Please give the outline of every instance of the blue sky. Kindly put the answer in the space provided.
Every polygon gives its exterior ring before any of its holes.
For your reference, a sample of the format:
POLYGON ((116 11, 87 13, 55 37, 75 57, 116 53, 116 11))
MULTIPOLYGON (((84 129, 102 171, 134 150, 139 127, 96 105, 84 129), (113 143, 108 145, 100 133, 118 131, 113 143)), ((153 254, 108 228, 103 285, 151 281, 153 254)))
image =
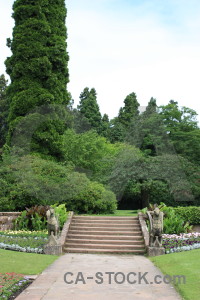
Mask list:
MULTIPOLYGON (((136 92, 140 105, 145 107, 151 97, 156 97, 158 105, 166 104, 172 99, 176 100, 182 106, 187 106, 194 109, 200 114, 200 94, 199 81, 200 59, 200 1, 194 0, 115 0, 66 0, 68 11, 67 25, 68 29, 68 50, 70 57, 69 67, 70 75, 70 83, 68 87, 77 105, 79 96, 84 87, 96 87, 101 113, 108 113, 110 117, 116 116, 125 97, 132 92, 136 92)), ((13 0, 3 0, 1 5, 0 18, 0 73, 5 72, 3 61, 10 55, 5 45, 6 37, 11 36, 13 23, 11 17, 13 0)))

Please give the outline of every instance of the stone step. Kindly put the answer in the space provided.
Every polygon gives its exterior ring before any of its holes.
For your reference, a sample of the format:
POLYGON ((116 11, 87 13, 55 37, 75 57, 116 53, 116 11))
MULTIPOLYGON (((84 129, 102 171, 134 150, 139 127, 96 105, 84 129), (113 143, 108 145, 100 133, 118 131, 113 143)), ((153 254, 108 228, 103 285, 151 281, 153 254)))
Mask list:
POLYGON ((103 220, 72 220, 71 224, 75 225, 79 225, 83 226, 88 225, 86 226, 94 224, 95 225, 106 225, 111 226, 109 225, 118 226, 123 226, 121 225, 127 226, 134 225, 138 225, 140 224, 138 220, 124 221, 120 221, 114 220, 116 221, 108 220, 109 221, 103 220))
POLYGON ((117 217, 95 216, 74 216, 70 225, 69 231, 66 240, 64 248, 64 252, 73 253, 114 253, 145 254, 145 247, 139 220, 137 216, 133 217, 117 217))
POLYGON ((87 239, 94 240, 98 239, 99 240, 111 240, 116 241, 114 240, 119 240, 124 241, 122 240, 137 241, 135 240, 139 241, 144 239, 143 238, 142 235, 111 235, 101 234, 97 235, 89 234, 82 234, 78 233, 78 234, 71 233, 69 232, 67 236, 67 240, 70 239, 76 239, 83 240, 87 239))
MULTIPOLYGON (((101 244, 82 244, 81 247, 83 249, 109 249, 113 251, 118 250, 143 250, 144 248, 144 244, 138 245, 119 245, 105 244, 107 245, 101 244)), ((72 243, 66 243, 64 248, 67 250, 69 248, 80 248, 80 244, 72 243)))
POLYGON ((93 221, 100 220, 113 220, 111 221, 116 220, 123 221, 123 220, 127 221, 138 220, 138 216, 131 217, 127 217, 119 216, 120 217, 112 216, 114 217, 110 216, 106 217, 107 216, 73 216, 73 220, 95 220, 93 221))
POLYGON ((144 242, 142 238, 137 240, 133 240, 131 236, 131 238, 130 240, 124 239, 126 240, 114 240, 110 239, 110 238, 106 240, 107 239, 94 239, 84 238, 86 239, 69 238, 67 239, 66 244, 72 243, 75 244, 103 244, 108 245, 106 244, 119 245, 144 245, 144 242))
POLYGON ((119 223, 128 222, 137 222, 139 221, 138 217, 136 218, 116 218, 112 217, 112 219, 108 217, 109 218, 103 217, 92 218, 88 218, 84 217, 86 218, 73 217, 73 221, 78 222, 117 222, 115 223, 121 222, 119 223))
POLYGON ((91 230, 91 227, 90 230, 83 230, 71 229, 69 230, 69 234, 76 234, 93 235, 115 235, 117 236, 124 235, 128 236, 129 235, 141 236, 142 235, 141 231, 136 231, 132 230, 126 231, 120 230, 115 231, 105 230, 91 230))
POLYGON ((126 226, 125 227, 119 226, 115 227, 105 226, 98 226, 92 225, 88 227, 84 226, 84 227, 74 225, 70 225, 70 230, 88 231, 94 230, 97 231, 140 231, 140 226, 126 226))
POLYGON ((64 251, 67 253, 89 253, 94 254, 92 253, 106 254, 104 253, 111 254, 122 254, 120 253, 127 254, 145 254, 145 249, 141 250, 137 249, 138 250, 125 250, 117 249, 113 250, 107 249, 96 249, 78 248, 64 248, 64 251))
MULTIPOLYGON (((90 249, 100 249, 121 250, 131 250, 144 249, 144 244, 140 245, 115 245, 107 244, 109 245, 97 244, 82 244, 81 246, 82 250, 83 248, 90 249)), ((80 245, 78 244, 70 243, 66 243, 65 245, 65 249, 72 248, 80 248, 80 245)))

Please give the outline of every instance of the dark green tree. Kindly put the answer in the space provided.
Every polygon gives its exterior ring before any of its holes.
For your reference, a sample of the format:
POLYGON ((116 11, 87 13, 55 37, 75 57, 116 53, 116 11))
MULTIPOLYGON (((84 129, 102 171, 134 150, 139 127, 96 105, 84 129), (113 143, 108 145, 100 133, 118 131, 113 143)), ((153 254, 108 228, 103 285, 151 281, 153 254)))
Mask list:
POLYGON ((115 117, 110 123, 110 127, 109 139, 112 143, 117 142, 123 142, 125 139, 128 132, 133 121, 137 119, 139 115, 139 104, 135 93, 131 93, 125 98, 124 103, 124 107, 121 107, 119 111, 118 117, 115 117))
MULTIPOLYGON (((67 66, 68 60, 68 55, 66 51, 66 36, 67 38, 65 23, 66 13, 65 0, 50 0, 46 1, 42 0, 16 0, 13 5, 13 17, 15 21, 12 40, 8 38, 7 45, 11 48, 12 56, 5 61, 7 73, 10 75, 11 83, 8 89, 9 109, 9 114, 8 119, 9 127, 8 144, 11 143, 13 133, 18 124, 27 113, 29 113, 37 107, 43 105, 61 104, 65 106, 68 104, 69 98, 66 88, 67 83, 69 79, 67 66)), ((61 136, 65 129, 65 124, 59 115, 59 109, 56 109, 54 119, 50 118, 34 134, 33 150, 47 155, 60 156, 59 145, 61 142, 61 136)))
POLYGON ((179 103, 173 100, 170 100, 170 101, 167 105, 159 107, 159 112, 163 119, 166 129, 169 133, 171 135, 175 132, 180 130, 185 131, 191 131, 199 127, 196 119, 197 113, 193 110, 187 107, 183 107, 179 108, 178 104, 179 103))
POLYGON ((128 128, 132 119, 139 115, 139 111, 138 109, 140 105, 137 100, 136 94, 135 93, 131 93, 125 98, 124 103, 124 107, 120 109, 118 116, 118 118, 119 122, 123 124, 126 128, 128 128))
POLYGON ((119 142, 123 142, 125 139, 127 131, 124 125, 119 121, 118 117, 116 117, 110 121, 110 126, 109 137, 108 137, 111 143, 119 142))
POLYGON ((102 118, 102 129, 100 133, 101 135, 107 138, 109 138, 110 130, 110 125, 109 116, 106 114, 104 114, 102 118))
POLYGON ((164 125, 169 137, 172 142, 177 153, 186 158, 195 164, 200 164, 200 130, 198 126, 197 119, 196 120, 197 113, 193 110, 187 107, 179 107, 177 102, 171 100, 166 106, 162 106, 159 108, 161 117, 164 125))
POLYGON ((2 74, 0 77, 0 148, 4 145, 7 131, 7 125, 8 107, 8 103, 6 94, 6 90, 8 81, 6 80, 4 75, 2 74))
POLYGON ((95 130, 99 133, 101 132, 102 128, 102 119, 101 115, 97 101, 97 94, 95 89, 93 87, 90 91, 88 87, 86 87, 80 95, 80 102, 78 106, 78 110, 82 116, 85 120, 89 124, 90 128, 95 130))
POLYGON ((139 148, 147 155, 153 156, 165 153, 171 153, 172 150, 169 138, 167 134, 166 129, 163 123, 163 119, 162 118, 157 111, 156 99, 151 98, 145 111, 138 116, 133 119, 131 123, 127 132, 126 138, 126 142, 135 146, 139 148))
POLYGON ((156 99, 152 97, 151 97, 150 101, 149 101, 145 111, 143 113, 144 116, 147 116, 157 112, 157 106, 156 99))

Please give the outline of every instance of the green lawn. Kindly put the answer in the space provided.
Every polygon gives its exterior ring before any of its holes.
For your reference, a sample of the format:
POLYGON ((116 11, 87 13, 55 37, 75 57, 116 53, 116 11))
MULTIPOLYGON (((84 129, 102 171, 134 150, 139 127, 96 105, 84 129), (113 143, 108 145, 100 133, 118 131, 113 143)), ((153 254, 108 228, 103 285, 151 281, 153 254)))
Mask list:
POLYGON ((177 290, 185 300, 200 300, 200 249, 164 255, 156 257, 151 257, 150 259, 156 266, 160 268, 163 273, 171 276, 176 275, 185 275, 186 279, 186 284, 179 284, 175 285, 177 290))
POLYGON ((116 210, 115 213, 111 214, 82 214, 80 215, 87 216, 91 215, 94 216, 130 216, 128 217, 133 216, 137 216, 137 210, 116 210))
POLYGON ((13 272, 21 274, 30 275, 35 275, 40 273, 47 267, 55 261, 58 257, 58 256, 51 255, 47 255, 30 253, 26 253, 14 251, 4 250, 0 249, 0 273, 8 273, 13 272))

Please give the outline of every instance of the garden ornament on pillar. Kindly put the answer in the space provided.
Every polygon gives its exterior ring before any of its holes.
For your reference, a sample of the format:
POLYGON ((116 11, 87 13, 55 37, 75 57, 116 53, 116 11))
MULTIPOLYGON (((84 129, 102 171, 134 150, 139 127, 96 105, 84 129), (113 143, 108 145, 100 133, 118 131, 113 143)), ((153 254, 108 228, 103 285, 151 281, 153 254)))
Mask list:
POLYGON ((163 214, 157 206, 152 212, 147 212, 149 217, 150 223, 150 247, 162 247, 162 242, 163 224, 163 214))
POLYGON ((163 214, 157 206, 154 210, 155 211, 150 212, 148 211, 147 213, 150 223, 149 241, 148 254, 150 256, 155 256, 165 254, 165 250, 162 246, 162 242, 163 224, 163 214))
POLYGON ((53 234, 56 238, 58 235, 59 229, 59 225, 58 220, 55 214, 55 212, 53 208, 51 208, 47 211, 46 216, 47 214, 47 223, 48 235, 51 236, 53 234))

